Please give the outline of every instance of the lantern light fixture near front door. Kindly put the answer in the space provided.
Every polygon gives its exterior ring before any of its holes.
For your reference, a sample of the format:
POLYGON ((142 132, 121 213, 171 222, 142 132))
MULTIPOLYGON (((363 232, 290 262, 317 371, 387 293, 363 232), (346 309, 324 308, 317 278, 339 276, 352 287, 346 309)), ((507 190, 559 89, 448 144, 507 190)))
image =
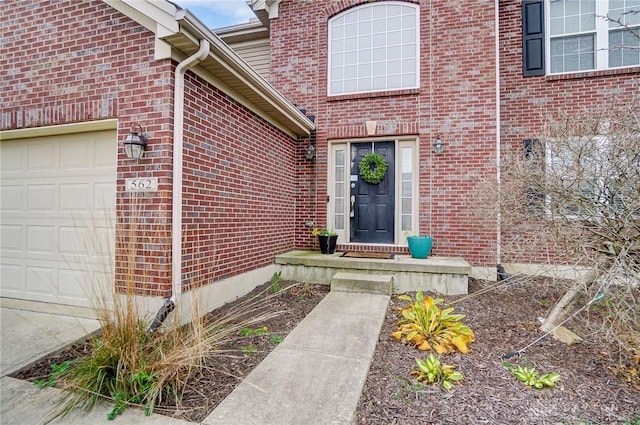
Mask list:
MULTIPOLYGON (((316 152, 316 148, 315 145, 317 141, 317 134, 315 128, 309 133, 308 143, 304 150, 304 155, 307 160, 313 160, 316 152)), ((315 116, 308 117, 313 121, 315 121, 315 116)))
POLYGON ((143 133, 143 128, 138 124, 136 123, 132 125, 130 134, 127 135, 124 141, 124 146, 126 155, 130 159, 134 159, 138 160, 142 158, 144 151, 148 141, 146 137, 143 133))
POLYGON ((444 144, 440 137, 439 133, 436 137, 435 141, 434 141, 432 146, 433 148, 433 152, 437 154, 439 154, 443 153, 444 149, 444 144))
POLYGON ((315 147, 310 143, 306 146, 305 151, 305 157, 307 160, 311 160, 314 158, 315 152, 315 147))

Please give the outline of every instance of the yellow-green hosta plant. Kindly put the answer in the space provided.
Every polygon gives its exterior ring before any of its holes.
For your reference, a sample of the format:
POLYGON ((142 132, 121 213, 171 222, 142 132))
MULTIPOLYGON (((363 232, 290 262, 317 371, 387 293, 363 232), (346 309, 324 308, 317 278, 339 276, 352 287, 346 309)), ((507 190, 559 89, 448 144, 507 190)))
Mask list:
POLYGON ((554 372, 541 375, 533 368, 525 367, 518 365, 516 368, 507 362, 502 363, 519 381, 532 388, 541 389, 547 387, 555 387, 556 383, 562 378, 559 374, 554 372))
POLYGON ((400 311, 403 318, 397 324, 398 330, 391 333, 392 337, 398 340, 404 339, 410 344, 423 351, 433 350, 440 354, 457 351, 465 354, 469 352, 469 344, 475 340, 475 336, 472 330, 460 321, 466 316, 459 314, 453 314, 453 308, 442 309, 437 306, 445 300, 438 298, 434 300, 431 296, 425 297, 419 290, 414 301, 410 296, 404 295, 397 297, 410 303, 400 311))
POLYGON ((463 375, 458 371, 454 371, 455 367, 451 365, 442 364, 439 358, 433 354, 431 354, 423 360, 416 358, 415 360, 418 366, 418 369, 412 371, 411 374, 416 376, 418 381, 432 383, 440 383, 445 390, 450 390, 455 382, 457 382, 463 379, 463 375))

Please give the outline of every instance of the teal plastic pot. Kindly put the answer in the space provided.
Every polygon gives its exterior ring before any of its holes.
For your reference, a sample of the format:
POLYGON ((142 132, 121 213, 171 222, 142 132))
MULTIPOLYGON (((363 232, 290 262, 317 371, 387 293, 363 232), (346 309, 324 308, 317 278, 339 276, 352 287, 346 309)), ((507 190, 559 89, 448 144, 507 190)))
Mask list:
POLYGON ((432 246, 433 238, 430 236, 408 236, 407 239, 410 253, 413 258, 419 259, 423 259, 427 258, 430 253, 432 246))

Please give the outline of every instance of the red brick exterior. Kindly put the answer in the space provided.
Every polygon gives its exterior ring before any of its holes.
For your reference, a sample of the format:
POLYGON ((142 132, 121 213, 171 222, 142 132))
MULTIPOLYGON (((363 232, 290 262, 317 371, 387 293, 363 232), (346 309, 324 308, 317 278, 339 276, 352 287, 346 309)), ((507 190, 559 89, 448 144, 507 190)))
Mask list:
MULTIPOLYGON (((640 67, 624 68, 615 70, 532 77, 522 77, 522 42, 521 1, 500 1, 500 25, 501 139, 504 151, 513 150, 522 152, 524 139, 534 138, 543 132, 545 122, 549 117, 558 116, 560 112, 581 112, 598 107, 609 102, 614 98, 621 101, 638 93, 640 89, 640 67)), ((509 252, 504 252, 504 257, 509 260, 534 262, 546 260, 543 245, 539 249, 531 251, 526 259, 518 258, 510 258, 509 252)))
MULTIPOLYGON (((327 96, 328 18, 370 0, 288 0, 279 4, 279 17, 271 21, 271 83, 289 99, 317 118, 316 160, 305 160, 303 152, 306 141, 296 141, 194 74, 186 74, 185 103, 183 195, 183 280, 186 290, 271 264, 275 254, 295 247, 308 248, 318 244, 304 223, 326 224, 327 150, 329 141, 367 138, 364 121, 377 120, 377 136, 410 136, 419 139, 419 232, 434 235, 434 255, 463 257, 474 265, 493 265, 496 259, 496 221, 479 223, 472 213, 472 195, 479 178, 496 175, 497 106, 496 102, 495 3, 483 1, 410 1, 420 5, 420 88, 409 90, 352 96, 327 96), (445 154, 433 155, 431 145, 438 134, 445 143, 445 154)), ((174 62, 154 59, 154 34, 98 0, 76 1, 35 0, 14 2, 3 17, 4 41, 0 71, 3 83, 1 129, 20 129, 112 118, 118 118, 117 210, 119 235, 127 236, 130 216, 138 216, 137 229, 145 237, 131 254, 121 247, 116 253, 116 280, 122 285, 127 280, 129 259, 134 257, 136 289, 146 294, 168 296, 171 291, 171 240, 174 62), (136 162, 126 159, 121 144, 133 123, 140 123, 149 139, 144 161, 136 162), (160 191, 134 195, 123 190, 126 177, 158 177, 160 191)), ((500 135, 502 147, 521 148, 522 140, 536 135, 543 128, 544 112, 577 110, 597 104, 610 95, 625 96, 638 91, 639 69, 549 77, 522 77, 520 1, 500 1, 500 135)), ((349 248, 367 250, 386 249, 364 245, 349 248)))
POLYGON ((186 80, 185 103, 185 120, 183 236, 184 243, 183 262, 184 282, 188 287, 231 276, 273 263, 274 255, 291 249, 294 241, 295 215, 294 188, 296 166, 297 142, 273 127, 226 96, 190 75, 186 80))
MULTIPOLYGON (((280 4, 278 19, 271 20, 271 74, 274 85, 293 101, 304 106, 318 119, 318 154, 314 169, 308 166, 301 178, 304 186, 314 189, 302 193, 303 198, 316 200, 315 211, 302 209, 299 221, 314 220, 321 224, 326 223, 327 143, 332 140, 366 137, 364 121, 378 120, 377 135, 397 136, 416 135, 420 141, 420 232, 434 235, 433 253, 437 255, 460 256, 475 265, 491 265, 496 259, 496 222, 477 222, 472 213, 472 195, 479 178, 496 175, 496 113, 495 3, 483 1, 406 1, 420 4, 421 54, 421 80, 419 89, 371 94, 327 97, 328 19, 348 9, 369 2, 365 0, 317 1, 288 0, 280 4), (431 144, 439 133, 446 146, 444 155, 432 155, 431 144)), ((521 1, 499 1, 500 131, 501 153, 511 149, 522 149, 522 140, 539 134, 548 115, 558 111, 578 111, 595 106, 612 96, 623 97, 638 92, 640 67, 558 76, 522 77, 522 38, 521 1)), ((299 231, 296 243, 308 246, 314 241, 305 232, 299 231)), ((348 248, 362 250, 390 250, 363 245, 348 248)), ((515 261, 534 261, 536 253, 524 258, 508 258, 515 261)))
MULTIPOLYGON (((101 1, 32 0, 12 3, 3 17, 4 40, 0 77, 3 81, 2 130, 39 127, 111 118, 118 118, 117 201, 117 233, 122 241, 129 238, 132 222, 138 235, 136 247, 126 242, 116 249, 116 280, 121 287, 133 280, 137 291, 146 294, 168 296, 171 292, 171 240, 174 64, 169 60, 155 61, 154 56, 154 34, 101 1), (138 162, 127 159, 121 146, 133 123, 140 123, 149 140, 144 159, 138 162), (124 191, 124 179, 133 177, 158 177, 158 192, 132 194, 124 191)), ((276 253, 290 249, 294 243, 294 185, 296 172, 297 142, 204 81, 187 72, 185 96, 183 223, 183 283, 187 289, 271 264, 276 253)))
MULTIPOLYGON (((273 84, 294 102, 307 108, 308 114, 315 115, 318 128, 317 160, 305 169, 299 184, 312 189, 300 193, 299 205, 309 205, 309 199, 314 200, 314 210, 301 210, 298 221, 313 220, 321 225, 326 223, 326 207, 327 151, 328 141, 351 138, 366 138, 365 120, 378 120, 378 135, 419 137, 420 163, 420 232, 434 235, 433 254, 445 256, 460 256, 475 264, 492 264, 495 260, 495 224, 489 223, 480 226, 470 210, 470 196, 479 178, 486 175, 495 175, 496 100, 494 8, 481 1, 420 2, 421 60, 420 89, 371 94, 327 97, 328 18, 349 8, 369 2, 364 0, 314 1, 289 0, 279 4, 279 18, 271 20, 271 77, 273 84), (445 155, 433 155, 431 146, 438 133, 446 144, 445 155)), ((298 227, 297 245, 310 246, 314 241, 302 227, 298 227)), ((388 249, 362 245, 349 248, 361 250, 388 249)))

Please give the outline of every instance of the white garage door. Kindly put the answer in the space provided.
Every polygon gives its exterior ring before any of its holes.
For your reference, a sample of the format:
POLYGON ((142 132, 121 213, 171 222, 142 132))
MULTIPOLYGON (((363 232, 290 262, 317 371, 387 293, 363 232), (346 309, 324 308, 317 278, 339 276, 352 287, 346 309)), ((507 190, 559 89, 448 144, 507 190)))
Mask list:
POLYGON ((0 144, 1 164, 1 270, 0 295, 13 298, 90 307, 99 286, 113 281, 113 255, 115 219, 116 137, 114 130, 4 141, 0 144))

